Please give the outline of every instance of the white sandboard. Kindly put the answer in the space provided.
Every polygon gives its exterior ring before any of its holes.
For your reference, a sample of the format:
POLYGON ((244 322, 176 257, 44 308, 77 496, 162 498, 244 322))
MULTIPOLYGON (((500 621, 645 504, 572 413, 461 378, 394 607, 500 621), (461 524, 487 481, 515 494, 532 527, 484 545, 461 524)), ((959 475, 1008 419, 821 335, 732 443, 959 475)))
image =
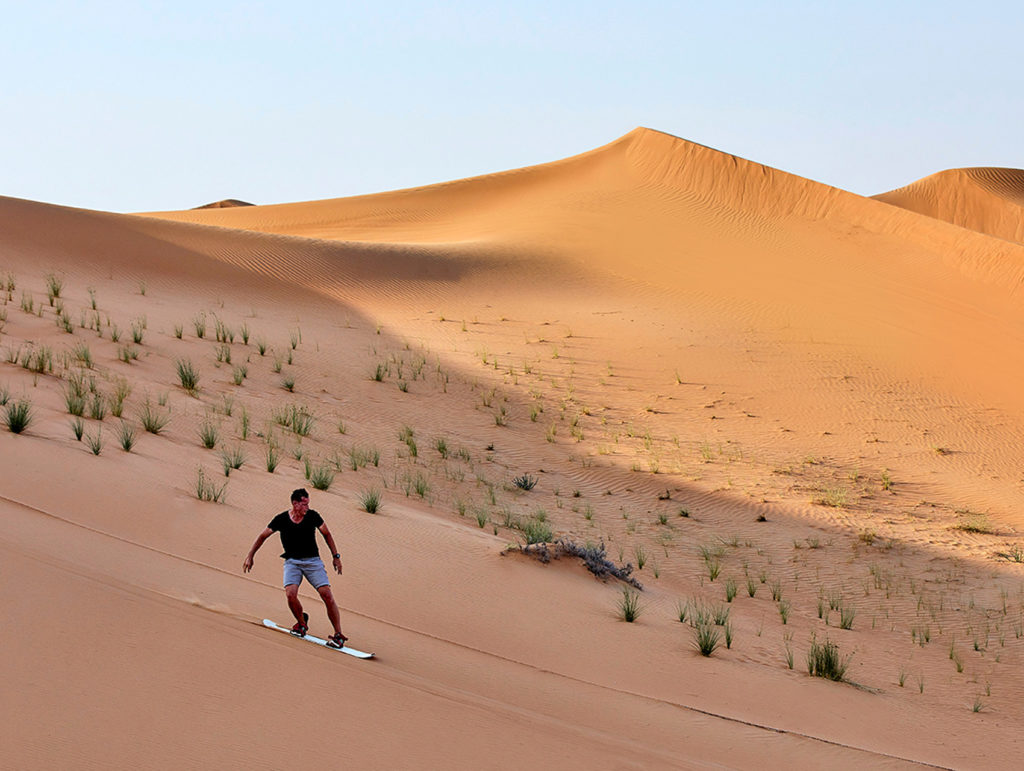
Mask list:
POLYGON ((374 658, 374 654, 360 651, 349 647, 335 648, 328 645, 326 640, 307 634, 303 637, 292 634, 290 629, 278 625, 274 622, 268 619, 263 619, 263 625, 270 628, 286 633, 293 637, 311 642, 317 644, 330 650, 335 650, 362 659, 374 658))

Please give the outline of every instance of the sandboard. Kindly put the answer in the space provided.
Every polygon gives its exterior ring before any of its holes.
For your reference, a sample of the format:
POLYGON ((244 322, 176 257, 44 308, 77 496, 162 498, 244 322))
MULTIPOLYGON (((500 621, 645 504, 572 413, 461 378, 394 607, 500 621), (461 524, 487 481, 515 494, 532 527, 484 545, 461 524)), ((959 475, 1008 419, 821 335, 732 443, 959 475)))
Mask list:
POLYGON ((330 650, 338 651, 362 659, 366 659, 373 658, 375 654, 363 652, 347 646, 340 648, 335 648, 328 645, 326 640, 314 636, 307 633, 303 638, 293 634, 290 629, 278 625, 274 622, 268 619, 263 619, 263 625, 269 628, 277 630, 288 634, 293 637, 311 642, 317 644, 330 650))

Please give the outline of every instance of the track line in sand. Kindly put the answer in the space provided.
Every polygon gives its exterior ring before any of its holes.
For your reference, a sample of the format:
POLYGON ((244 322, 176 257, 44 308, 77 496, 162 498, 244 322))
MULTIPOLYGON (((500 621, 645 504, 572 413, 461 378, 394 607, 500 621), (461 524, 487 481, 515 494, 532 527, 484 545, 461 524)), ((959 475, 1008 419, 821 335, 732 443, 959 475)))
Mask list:
MULTIPOLYGON (((347 613, 418 636, 454 646, 516 666, 525 667, 542 674, 554 676, 568 681, 700 715, 780 735, 786 735, 891 760, 917 764, 928 768, 945 769, 953 768, 924 761, 848 744, 822 737, 752 721, 691 705, 655 697, 587 680, 505 656, 409 627, 363 612, 341 606, 347 613)), ((279 589, 277 585, 251 578, 243 578, 235 572, 138 542, 73 520, 5 495, 0 495, 0 500, 74 527, 177 560, 270 588, 279 589)), ((176 601, 188 603, 189 599, 149 589, 155 593, 176 601)), ((232 616, 260 627, 262 622, 239 615, 232 616)), ((195 606, 216 613, 220 611, 200 604, 195 606)))

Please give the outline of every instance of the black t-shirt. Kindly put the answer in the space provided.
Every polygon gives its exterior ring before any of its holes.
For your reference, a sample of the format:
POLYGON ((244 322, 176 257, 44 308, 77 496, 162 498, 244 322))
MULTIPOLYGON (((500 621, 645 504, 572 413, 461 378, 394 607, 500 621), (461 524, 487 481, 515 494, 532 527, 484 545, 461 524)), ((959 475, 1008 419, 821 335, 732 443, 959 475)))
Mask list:
POLYGON ((268 526, 271 530, 279 532, 284 552, 281 557, 287 559, 306 559, 320 556, 316 540, 316 529, 325 523, 317 511, 310 509, 306 513, 302 521, 298 523, 293 522, 288 511, 283 512, 274 517, 268 526))

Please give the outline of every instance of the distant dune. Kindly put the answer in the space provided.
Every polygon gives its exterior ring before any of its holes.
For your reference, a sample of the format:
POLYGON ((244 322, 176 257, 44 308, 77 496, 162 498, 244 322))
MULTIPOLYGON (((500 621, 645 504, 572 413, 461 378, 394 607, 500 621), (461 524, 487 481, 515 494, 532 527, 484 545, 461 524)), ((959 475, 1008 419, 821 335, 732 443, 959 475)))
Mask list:
POLYGON ((226 199, 193 208, 196 210, 203 209, 211 209, 230 208, 244 206, 252 206, 254 204, 237 199, 226 199))
MULTIPOLYGON (((1012 727, 1024 723, 1024 443, 1021 171, 948 171, 872 200, 650 129, 637 129, 605 146, 552 163, 415 188, 347 198, 257 206, 230 199, 195 210, 129 216, 0 197, 0 572, 11 589, 0 594, 0 767, 109 767, 596 768, 1018 768, 1024 740, 1012 727), (377 654, 364 662, 264 629, 262 617, 289 624, 276 536, 243 574, 246 551, 296 487, 307 487, 339 544, 345 572, 331 576, 351 645, 377 654), (638 618, 626 623, 627 583, 599 580, 565 550, 611 561, 643 587, 638 618), (810 675, 830 650, 838 682, 810 675), (6 429, 27 408, 31 418, 21 434, 6 429), (269 727, 312 724, 307 737, 269 727)), ((320 598, 306 585, 299 594, 316 636, 329 630, 320 598)))
POLYGON ((904 187, 874 196, 875 199, 1009 241, 1024 243, 1024 170, 1008 168, 990 168, 980 167, 947 170, 931 175, 904 187))

